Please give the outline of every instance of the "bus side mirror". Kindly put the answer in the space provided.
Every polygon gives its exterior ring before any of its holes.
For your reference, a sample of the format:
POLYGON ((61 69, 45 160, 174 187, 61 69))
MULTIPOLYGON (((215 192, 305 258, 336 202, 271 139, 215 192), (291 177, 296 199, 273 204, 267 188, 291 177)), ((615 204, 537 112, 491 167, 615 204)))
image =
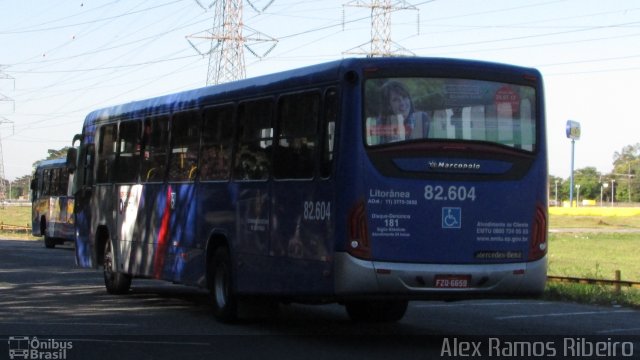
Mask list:
POLYGON ((66 164, 67 167, 69 171, 69 173, 73 173, 76 169, 77 159, 77 149, 75 148, 70 148, 67 153, 66 164))
POLYGON ((82 134, 78 134, 74 135, 72 142, 72 145, 73 147, 76 141, 82 142, 84 137, 82 134))

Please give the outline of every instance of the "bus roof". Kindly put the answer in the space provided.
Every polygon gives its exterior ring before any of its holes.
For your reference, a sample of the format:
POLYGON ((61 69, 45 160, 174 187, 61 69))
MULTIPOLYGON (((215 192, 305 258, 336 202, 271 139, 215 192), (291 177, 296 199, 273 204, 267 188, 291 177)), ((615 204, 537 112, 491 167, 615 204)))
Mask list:
POLYGON ((385 67, 390 66, 396 69, 410 69, 416 66, 428 66, 433 69, 454 67, 471 71, 503 70, 508 67, 518 72, 528 72, 539 78, 539 72, 534 69, 482 61, 446 58, 404 57, 379 58, 348 58, 275 73, 236 81, 224 84, 214 85, 132 102, 117 105, 96 110, 88 114, 85 120, 86 125, 103 119, 123 117, 142 117, 154 114, 164 114, 176 111, 196 108, 210 97, 218 97, 220 101, 231 101, 248 97, 254 97, 258 94, 265 94, 283 87, 292 88, 338 80, 341 73, 354 69, 385 67))
POLYGON ((39 161, 36 166, 36 168, 57 168, 66 166, 66 158, 55 158, 57 159, 43 160, 39 161))

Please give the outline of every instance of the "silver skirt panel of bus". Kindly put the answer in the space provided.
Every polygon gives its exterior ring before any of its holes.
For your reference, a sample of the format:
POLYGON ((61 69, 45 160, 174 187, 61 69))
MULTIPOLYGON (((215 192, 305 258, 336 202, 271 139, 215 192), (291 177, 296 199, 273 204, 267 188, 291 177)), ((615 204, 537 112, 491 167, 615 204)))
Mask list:
POLYGON ((424 264, 382 262, 362 260, 341 252, 335 256, 335 290, 337 296, 354 296, 370 294, 403 295, 418 298, 445 298, 449 296, 459 298, 467 294, 474 297, 481 295, 488 297, 506 295, 512 296, 523 295, 540 295, 545 288, 547 269, 547 257, 531 262, 492 264, 424 264), (441 279, 467 279, 466 284, 459 280, 453 286, 439 287, 445 281, 441 279))

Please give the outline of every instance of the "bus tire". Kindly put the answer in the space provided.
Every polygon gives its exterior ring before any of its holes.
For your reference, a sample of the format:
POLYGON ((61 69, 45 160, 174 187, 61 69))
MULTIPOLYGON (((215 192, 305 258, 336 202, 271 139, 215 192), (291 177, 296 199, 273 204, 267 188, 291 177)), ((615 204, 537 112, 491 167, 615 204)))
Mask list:
POLYGON ((44 238, 44 244, 46 248, 54 248, 56 244, 56 242, 54 238, 50 237, 47 233, 47 227, 46 218, 43 216, 40 221, 40 233, 44 238))
POLYGON ((357 301, 347 302, 345 305, 347 313, 352 321, 359 322, 396 322, 400 320, 406 312, 408 305, 408 300, 375 300, 373 301, 357 301))
POLYGON ((55 248, 56 243, 57 243, 56 239, 49 236, 45 234, 44 237, 44 244, 46 248, 55 248))
POLYGON ((232 323, 238 321, 238 309, 237 298, 234 293, 232 279, 232 266, 229 251, 226 247, 222 246, 216 249, 209 263, 207 277, 210 301, 213 308, 213 314, 216 319, 225 323, 232 323))
POLYGON ((104 278, 106 290, 110 294, 119 295, 128 293, 130 288, 132 279, 130 275, 118 272, 114 268, 114 255, 112 249, 111 241, 107 240, 105 243, 104 258, 103 267, 104 265, 104 278))

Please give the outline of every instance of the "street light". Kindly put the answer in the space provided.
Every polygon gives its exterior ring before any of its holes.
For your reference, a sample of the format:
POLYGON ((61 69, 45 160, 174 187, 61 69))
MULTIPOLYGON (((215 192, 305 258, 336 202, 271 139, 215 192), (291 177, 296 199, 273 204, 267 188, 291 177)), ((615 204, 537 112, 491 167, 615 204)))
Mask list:
POLYGON ((555 205, 556 207, 559 206, 558 203, 558 180, 555 180, 555 205))
POLYGON ((611 182, 611 205, 613 208, 614 204, 614 189, 615 179, 612 179, 611 182))
POLYGON ((601 184, 601 208, 603 205, 603 195, 604 189, 608 188, 608 183, 605 182, 601 184))
POLYGON ((576 185, 577 191, 577 197, 576 204, 577 208, 579 206, 580 190, 581 185, 579 184, 576 185))

